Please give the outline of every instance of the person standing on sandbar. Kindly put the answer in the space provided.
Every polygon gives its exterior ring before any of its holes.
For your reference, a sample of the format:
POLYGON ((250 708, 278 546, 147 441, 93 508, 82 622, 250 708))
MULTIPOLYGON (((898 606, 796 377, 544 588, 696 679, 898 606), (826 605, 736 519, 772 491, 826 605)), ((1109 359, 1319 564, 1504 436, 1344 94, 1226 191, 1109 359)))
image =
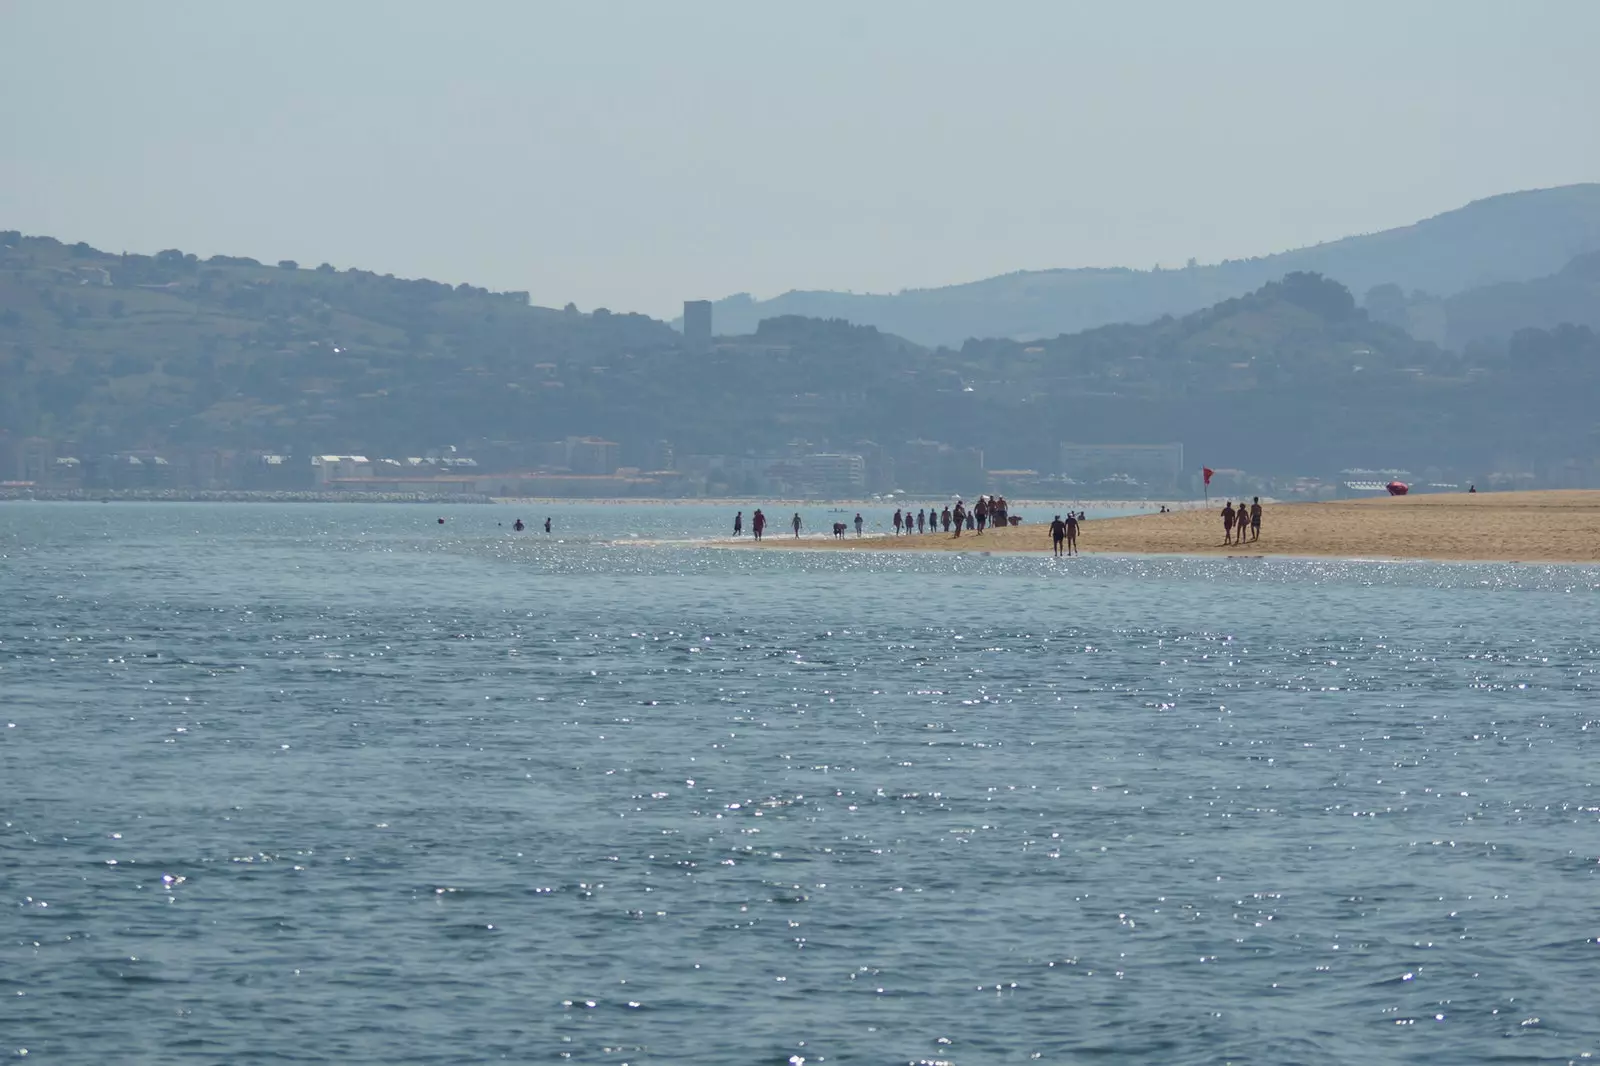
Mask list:
POLYGON ((1231 545, 1233 541, 1233 531, 1236 517, 1236 513, 1230 499, 1220 514, 1224 526, 1225 536, 1225 545, 1231 545))

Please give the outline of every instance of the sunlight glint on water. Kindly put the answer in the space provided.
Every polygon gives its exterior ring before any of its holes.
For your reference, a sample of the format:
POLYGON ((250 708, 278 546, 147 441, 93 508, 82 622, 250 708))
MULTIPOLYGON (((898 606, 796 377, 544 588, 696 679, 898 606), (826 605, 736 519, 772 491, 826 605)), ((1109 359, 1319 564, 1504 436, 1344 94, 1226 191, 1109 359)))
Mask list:
POLYGON ((746 552, 658 543, 723 535, 728 515, 708 508, 558 507, 520 512, 495 508, 9 505, 0 511, 0 1052, 34 1061, 520 1061, 745 1063, 1375 1061, 1577 1061, 1600 1050, 1593 989, 1600 958, 1595 607, 1600 570, 1574 567, 746 552))

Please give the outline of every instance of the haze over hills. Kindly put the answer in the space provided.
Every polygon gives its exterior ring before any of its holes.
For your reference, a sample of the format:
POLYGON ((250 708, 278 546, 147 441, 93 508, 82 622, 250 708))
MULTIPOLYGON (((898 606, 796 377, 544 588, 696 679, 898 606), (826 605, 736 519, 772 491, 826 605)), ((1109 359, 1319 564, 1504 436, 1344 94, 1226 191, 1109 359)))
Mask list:
POLYGON ((1549 329, 1564 323, 1600 329, 1600 252, 1580 255, 1551 275, 1526 281, 1504 282, 1462 292, 1443 301, 1447 345, 1461 349, 1477 344, 1502 344, 1523 328, 1549 329))
POLYGON ((494 469, 613 473, 618 467, 681 468, 694 476, 683 491, 800 491, 855 463, 845 483, 860 489, 971 489, 989 468, 1062 474, 1061 443, 1183 444, 1187 455, 1260 478, 1401 465, 1456 474, 1531 469, 1561 483, 1599 481, 1600 424, 1590 406, 1600 384, 1600 344, 1589 327, 1523 328, 1456 352, 1419 339, 1361 308, 1342 284, 1302 271, 1181 317, 1112 325, 1035 342, 996 338, 929 350, 868 325, 783 315, 700 351, 664 323, 643 316, 530 307, 526 295, 346 270, 216 256, 203 262, 174 248, 154 256, 116 254, 0 231, 0 451, 31 439, 74 457, 163 453, 217 456, 355 454, 415 456, 459 444, 494 469))
POLYGON ((536 397, 569 366, 600 367, 629 355, 671 348, 682 338, 666 324, 642 315, 530 307, 528 294, 334 268, 301 269, 291 261, 269 266, 245 257, 215 256, 204 261, 175 249, 149 255, 120 255, 11 231, 0 233, 0 429, 67 437, 103 448, 152 448, 196 442, 242 448, 338 451, 352 447, 414 449, 420 441, 460 440, 481 419, 520 439, 530 435, 535 412, 546 422, 541 431, 560 436, 566 420, 542 409, 536 397))
POLYGON ((1441 298, 1483 285, 1523 281, 1555 273, 1576 255, 1600 249, 1600 184, 1584 184, 1496 195, 1408 226, 1260 257, 1168 270, 1096 268, 1023 271, 959 285, 879 295, 797 290, 763 301, 739 294, 715 302, 718 327, 732 333, 750 331, 760 319, 787 314, 843 319, 877 327, 926 345, 957 344, 970 337, 1034 338, 1068 333, 1116 322, 1147 322, 1166 314, 1181 315, 1246 292, 1293 271, 1316 272, 1335 279, 1359 295, 1386 282, 1441 298))

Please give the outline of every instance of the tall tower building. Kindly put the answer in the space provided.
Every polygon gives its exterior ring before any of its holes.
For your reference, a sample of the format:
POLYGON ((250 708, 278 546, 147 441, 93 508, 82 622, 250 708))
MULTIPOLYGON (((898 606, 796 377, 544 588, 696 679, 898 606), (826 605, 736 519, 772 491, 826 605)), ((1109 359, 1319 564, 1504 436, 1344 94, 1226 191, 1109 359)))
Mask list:
POLYGON ((704 352, 710 350, 712 338, 712 303, 706 300, 685 301, 683 313, 683 329, 686 347, 691 351, 704 352))

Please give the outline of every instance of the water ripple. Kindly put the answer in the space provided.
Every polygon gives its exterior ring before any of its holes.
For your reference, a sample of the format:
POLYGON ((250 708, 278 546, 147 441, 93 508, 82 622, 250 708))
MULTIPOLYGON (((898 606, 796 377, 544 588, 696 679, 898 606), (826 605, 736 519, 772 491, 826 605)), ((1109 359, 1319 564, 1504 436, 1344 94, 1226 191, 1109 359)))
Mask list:
POLYGON ((1569 1062, 1600 1050, 1589 988, 1600 946, 1593 910, 1597 850, 1596 568, 1278 560, 1076 559, 727 552, 692 544, 694 509, 558 509, 559 538, 510 537, 493 507, 453 515, 445 528, 418 508, 18 507, 0 520, 0 1027, 0 1051, 40 1061, 534 1061, 698 1063, 1216 1061, 1569 1062), (615 544, 617 524, 670 545, 615 544))

